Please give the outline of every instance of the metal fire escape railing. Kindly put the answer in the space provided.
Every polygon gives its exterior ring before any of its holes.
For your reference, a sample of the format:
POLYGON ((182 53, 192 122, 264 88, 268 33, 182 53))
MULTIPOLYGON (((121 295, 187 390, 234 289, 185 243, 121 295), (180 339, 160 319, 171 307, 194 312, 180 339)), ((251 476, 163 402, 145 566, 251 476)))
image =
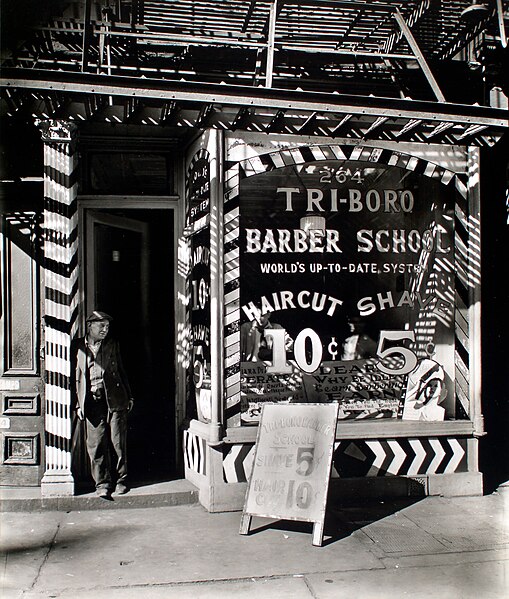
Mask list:
POLYGON ((96 14, 97 1, 82 0, 82 16, 74 19, 64 15, 37 26, 33 39, 27 41, 3 66, 11 66, 151 77, 217 82, 223 72, 223 82, 273 88, 333 91, 336 83, 341 94, 342 80, 349 83, 356 77, 371 82, 375 94, 386 96, 390 79, 401 95, 416 98, 410 89, 403 93, 401 77, 412 74, 414 86, 416 72, 411 63, 416 63, 437 100, 443 102, 446 98, 434 72, 434 61, 451 56, 481 33, 490 21, 492 30, 498 17, 502 47, 507 43, 504 26, 503 0, 491 0, 493 8, 474 26, 466 24, 459 18, 470 0, 448 0, 446 4, 435 0, 217 0, 212 3, 199 0, 129 0, 117 0, 116 12, 108 5, 96 14), (75 50, 80 44, 79 61, 75 50))
MULTIPOLYGON (((281 6, 301 5, 301 0, 272 0, 270 4, 266 41, 257 41, 208 36, 179 35, 168 33, 146 33, 136 30, 136 20, 131 21, 131 31, 114 29, 111 9, 103 10, 104 20, 94 27, 90 20, 90 8, 91 0, 86 0, 83 29, 83 43, 81 71, 85 72, 88 67, 88 55, 92 37, 97 34, 99 41, 99 67, 111 75, 111 46, 113 38, 170 42, 176 44, 222 45, 248 48, 266 51, 265 87, 269 88, 273 86, 274 63, 276 46, 289 50, 309 51, 315 54, 320 53, 387 59, 401 59, 417 61, 438 101, 445 102, 445 98, 411 30, 397 6, 381 3, 346 1, 306 0, 306 6, 329 7, 339 9, 357 10, 361 12, 372 10, 376 13, 385 12, 395 21, 402 35, 411 49, 411 53, 395 53, 379 51, 365 51, 348 48, 322 48, 289 43, 277 43, 276 34, 281 6)), ((251 2, 251 11, 256 3, 251 2)))
MULTIPOLYGON (((350 1, 337 1, 329 3, 336 8, 356 9, 362 11, 370 9, 387 11, 397 24, 412 51, 412 55, 397 55, 383 52, 363 53, 364 54, 384 59, 389 58, 398 58, 413 59, 417 61, 439 102, 445 102, 446 100, 422 52, 404 18, 396 6, 385 4, 350 1)), ((289 5, 294 4, 300 4, 299 0, 273 0, 270 11, 269 26, 267 45, 266 87, 272 87, 275 44, 275 34, 277 26, 278 10, 278 3, 289 5)), ((353 51, 339 48, 333 51, 334 53, 351 55, 353 51)), ((286 44, 287 49, 292 49, 292 44, 286 44)), ((320 5, 325 4, 320 1, 320 5)))
MULTIPOLYGON (((446 101, 452 91, 439 62, 478 37, 481 27, 498 27, 494 2, 484 19, 472 27, 459 20, 470 0, 386 0, 382 1, 306 0, 116 0, 115 12, 108 6, 97 14, 97 1, 83 0, 80 17, 61 15, 34 27, 33 35, 3 62, 1 86, 3 112, 8 115, 27 113, 42 118, 68 118, 78 121, 101 120, 108 122, 272 132, 366 139, 409 140, 421 142, 493 144, 508 125, 507 114, 502 110, 472 105, 478 98, 472 92, 470 102, 446 101)), ((446 69, 457 67, 462 61, 448 61, 446 69)))

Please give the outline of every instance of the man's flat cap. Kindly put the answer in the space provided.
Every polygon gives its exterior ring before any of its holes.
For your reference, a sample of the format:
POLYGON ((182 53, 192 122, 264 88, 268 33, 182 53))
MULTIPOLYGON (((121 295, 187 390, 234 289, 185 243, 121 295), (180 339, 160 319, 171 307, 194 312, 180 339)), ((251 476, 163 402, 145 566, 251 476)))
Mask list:
POLYGON ((86 322, 94 322, 103 320, 112 321, 113 319, 110 315, 104 312, 100 311, 94 311, 87 317, 86 322))

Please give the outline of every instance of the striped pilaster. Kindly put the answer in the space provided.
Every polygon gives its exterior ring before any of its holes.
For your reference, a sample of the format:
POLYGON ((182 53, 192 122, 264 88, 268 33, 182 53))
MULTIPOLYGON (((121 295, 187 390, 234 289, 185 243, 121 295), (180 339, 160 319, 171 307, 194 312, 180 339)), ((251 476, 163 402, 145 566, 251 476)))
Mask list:
MULTIPOLYGON (((467 306, 469 310, 464 313, 468 320, 466 347, 462 355, 466 354, 469 360, 461 366, 468 366, 468 409, 467 414, 474 424, 474 432, 480 434, 484 432, 484 425, 481 407, 481 263, 480 196, 480 157, 478 148, 470 147, 468 155, 468 177, 465 181, 462 189, 461 199, 465 198, 466 221, 462 223, 466 228, 467 247, 465 252, 462 244, 462 253, 461 274, 467 278, 462 281, 468 288, 467 306)), ((457 407, 460 402, 457 393, 457 407)))
POLYGON ((470 409, 469 402, 469 337, 470 320, 469 309, 469 261, 468 257, 469 237, 468 206, 466 189, 462 185, 460 195, 457 199, 455 207, 455 245, 456 249, 455 262, 455 297, 456 307, 455 330, 455 354, 456 374, 455 381, 456 411, 459 417, 469 414, 470 409))
POLYGON ((235 163, 227 172, 225 180, 224 223, 224 356, 225 369, 224 380, 226 402, 226 412, 225 417, 228 427, 240 425, 240 415, 241 411, 240 402, 240 272, 239 259, 240 255, 239 240, 240 215, 239 202, 239 187, 240 179, 239 164, 235 163))
POLYGON ((71 443, 73 414, 71 403, 70 378, 70 351, 71 341, 77 329, 78 299, 78 262, 77 167, 76 142, 76 125, 60 121, 40 121, 39 125, 44 143, 44 291, 45 375, 45 442, 46 470, 42 483, 43 494, 72 494, 74 490, 71 469, 71 443))
MULTIPOLYGON (((468 214, 466 205, 467 189, 466 177, 429 160, 391 149, 330 143, 303 147, 287 148, 270 153, 253 156, 240 161, 227 163, 225 182, 224 223, 225 248, 224 281, 225 313, 224 344, 226 412, 227 427, 240 425, 240 266, 239 228, 240 224, 240 178, 253 176, 289 166, 328 160, 343 160, 375 163, 398 167, 426 177, 455 190, 456 202, 456 223, 460 223, 461 232, 455 234, 455 241, 460 244, 459 252, 456 244, 455 265, 443 261, 433 267, 449 274, 455 268, 457 285, 462 279, 466 282, 476 276, 470 265, 466 270, 461 258, 462 252, 467 256, 470 242, 477 236, 475 223, 458 218, 458 214, 468 214)), ((463 392, 468 400, 457 403, 457 418, 468 417, 470 413, 468 403, 470 374, 468 362, 468 331, 469 321, 461 308, 462 304, 468 310, 470 300, 468 293, 463 294, 462 285, 456 291, 455 327, 457 332, 455 344, 456 372, 464 378, 462 390, 456 383, 457 398, 463 392), (462 332, 467 332, 466 343, 458 332, 461 320, 466 318, 462 332)), ((444 291, 444 299, 454 301, 450 291, 444 291)), ((414 291, 419 290, 423 282, 416 279, 414 291)), ((466 257, 466 264, 473 265, 472 258, 466 257)))

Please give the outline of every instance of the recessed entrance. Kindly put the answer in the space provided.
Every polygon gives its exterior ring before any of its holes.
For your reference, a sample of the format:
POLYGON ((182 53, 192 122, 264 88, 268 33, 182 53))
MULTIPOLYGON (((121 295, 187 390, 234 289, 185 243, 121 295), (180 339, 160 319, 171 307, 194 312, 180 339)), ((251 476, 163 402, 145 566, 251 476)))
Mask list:
POLYGON ((84 209, 84 219, 86 244, 84 265, 87 315, 93 309, 105 311, 113 317, 110 334, 118 339, 123 359, 135 400, 135 406, 129 417, 128 444, 129 479, 133 485, 169 480, 179 476, 178 425, 176 417, 177 399, 175 372, 175 289, 174 209, 116 208, 84 209))

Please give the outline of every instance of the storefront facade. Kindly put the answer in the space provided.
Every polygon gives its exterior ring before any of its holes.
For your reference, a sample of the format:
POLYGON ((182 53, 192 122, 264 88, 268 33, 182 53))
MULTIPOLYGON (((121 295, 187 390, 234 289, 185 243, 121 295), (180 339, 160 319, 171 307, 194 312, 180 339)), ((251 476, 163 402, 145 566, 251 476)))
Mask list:
MULTIPOLYGON (((478 383, 469 370, 479 359, 480 346, 479 323, 479 190, 467 174, 478 171, 480 158, 476 148, 385 143, 354 143, 323 139, 299 141, 288 136, 225 135, 226 170, 224 177, 224 272, 218 273, 224 287, 223 374, 225 439, 216 450, 206 429, 212 425, 213 403, 201 410, 186 435, 186 475, 222 509, 241 508, 251 462, 262 403, 340 402, 333 475, 345 492, 363 493, 358 489, 399 489, 400 493, 467 494, 482 492, 482 478, 476 465, 477 439, 484 433, 478 383), (258 306, 271 314, 271 352, 260 358, 249 354, 248 332, 258 306), (349 316, 363 318, 364 347, 357 355, 345 355, 349 316)), ((207 402, 199 389, 197 400, 207 402)))
MULTIPOLYGON (((44 316, 44 373, 36 393, 24 389, 26 375, 19 370, 4 372, 2 394, 9 424, 17 422, 16 404, 33 413, 34 422, 44 414, 44 434, 4 429, 4 463, 33 471, 28 480, 50 494, 75 492, 72 462, 79 443, 67 380, 70 340, 82 331, 84 317, 96 303, 109 306, 129 332, 140 338, 141 323, 163 324, 173 333, 162 341, 166 354, 159 357, 159 373, 168 365, 176 374, 173 382, 160 380, 156 393, 173 384, 175 401, 149 407, 162 417, 173 443, 152 459, 173 461, 182 440, 185 476, 199 488, 202 503, 210 510, 241 509, 262 403, 336 402, 340 405, 332 476, 345 493, 481 494, 483 480, 477 464, 478 438, 484 434, 480 389, 480 227, 479 150, 475 147, 270 135, 206 130, 188 148, 180 195, 148 198, 78 193, 76 174, 79 140, 74 126, 42 122, 45 166, 44 205, 44 271, 28 258, 22 270, 15 260, 15 238, 4 228, 4 266, 11 259, 11 314, 16 315, 14 296, 31 281, 44 280, 39 316, 44 316), (149 320, 159 300, 148 297, 154 274, 174 280, 165 286, 171 318, 161 312, 149 320), (266 353, 255 350, 249 340, 258 309, 270 315, 270 334, 258 334, 266 353), (138 288, 143 295, 119 310, 118 297, 129 297, 138 288), (131 252, 128 271, 114 275, 126 253, 131 252), (129 283, 111 290, 105 282, 116 276, 129 283), (149 237, 169 240, 170 250, 159 242, 147 249, 149 237), (112 260, 109 268, 96 260, 97 254, 112 260), (120 231, 117 247, 106 242, 120 231), (44 472, 39 461, 45 455, 44 472)), ((14 319, 11 344, 24 328, 14 319)), ((3 227, 12 227, 16 217, 6 212, 3 227)), ((137 379, 142 397, 147 397, 145 383, 137 379)), ((154 332, 147 350, 154 356, 154 332)), ((32 284, 32 298, 38 298, 36 282, 32 284)), ((148 408, 138 418, 151 418, 148 408)), ((17 475, 7 481, 27 480, 17 475)))
MULTIPOLYGON (((70 387, 70 346, 93 308, 114 314, 114 333, 120 340, 137 401, 129 429, 133 478, 140 483, 184 477, 198 487, 201 502, 210 512, 242 509, 262 407, 267 401, 285 405, 338 402, 339 406, 331 485, 345 497, 482 494, 483 482, 479 464, 479 441, 485 433, 481 387, 481 161, 505 134, 509 123, 506 109, 423 101, 265 88, 245 88, 233 85, 162 80, 7 68, 3 74, 4 117, 11 123, 5 145, 18 159, 7 164, 2 209, 2 347, 4 358, 0 380, 3 486, 41 486, 43 495, 73 495, 89 479, 81 429, 73 408, 70 387)), ((305 435, 284 442, 305 449, 305 435)))

